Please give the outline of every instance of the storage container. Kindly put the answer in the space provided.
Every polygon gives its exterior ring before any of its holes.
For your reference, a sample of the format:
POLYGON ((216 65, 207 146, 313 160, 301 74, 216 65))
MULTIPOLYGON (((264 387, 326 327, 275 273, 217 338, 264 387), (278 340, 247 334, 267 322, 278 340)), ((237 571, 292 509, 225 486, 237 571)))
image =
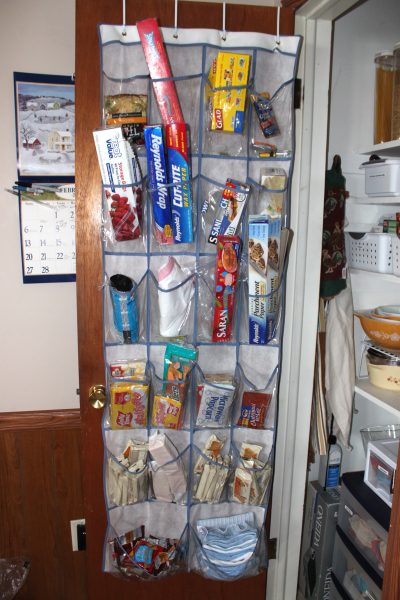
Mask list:
MULTIPOLYGON (((384 389, 400 392, 400 366, 378 364, 373 364, 367 356, 366 359, 369 381, 377 387, 384 389)), ((399 409, 400 407, 400 395, 399 397, 399 409)))
POLYGON ((365 193, 369 196, 400 196, 400 159, 394 158, 383 159, 368 161, 361 164, 360 169, 365 169, 365 193))
POLYGON ((338 527, 335 537, 333 564, 333 573, 338 582, 343 588, 345 593, 353 600, 362 600, 366 598, 370 598, 376 600, 380 600, 382 595, 382 577, 377 576, 353 544, 338 527))
POLYGON ((338 518, 338 524, 344 533, 354 544, 378 575, 382 576, 384 569, 388 532, 390 521, 390 509, 364 482, 364 475, 362 471, 345 473, 342 478, 341 499, 338 518))
POLYGON ((400 139, 400 42, 394 46, 393 52, 394 58, 393 64, 394 68, 393 94, 392 105, 392 140, 400 139))
POLYGON ((396 469, 399 444, 399 440, 383 440, 383 441, 368 442, 366 465, 364 476, 364 482, 383 500, 391 507, 392 505, 393 492, 396 469))
POLYGON ((366 233, 360 236, 360 234, 346 233, 346 253, 349 267, 361 269, 374 272, 387 273, 392 273, 392 242, 395 235, 386 233, 366 233))
POLYGON ((393 52, 386 51, 376 54, 374 59, 375 65, 375 92, 374 115, 374 144, 382 143, 391 140, 392 130, 392 104, 394 71, 393 66, 393 52))

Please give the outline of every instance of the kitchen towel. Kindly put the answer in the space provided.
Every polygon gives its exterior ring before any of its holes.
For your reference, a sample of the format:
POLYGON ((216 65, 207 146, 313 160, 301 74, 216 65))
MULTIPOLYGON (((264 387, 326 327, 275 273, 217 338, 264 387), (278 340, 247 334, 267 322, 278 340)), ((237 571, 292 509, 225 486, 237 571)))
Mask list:
POLYGON ((326 331, 325 372, 325 383, 328 412, 334 415, 335 423, 333 432, 341 444, 351 450, 349 439, 351 426, 355 380, 355 365, 353 331, 353 310, 351 284, 348 280, 347 287, 336 296, 330 300, 327 308, 326 331))

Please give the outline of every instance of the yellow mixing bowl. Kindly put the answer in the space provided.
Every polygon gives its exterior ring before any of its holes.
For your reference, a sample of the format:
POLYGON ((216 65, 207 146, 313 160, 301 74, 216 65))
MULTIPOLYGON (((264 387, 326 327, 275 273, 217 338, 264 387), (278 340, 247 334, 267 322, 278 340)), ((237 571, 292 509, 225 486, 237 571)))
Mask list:
POLYGON ((377 344, 387 349, 400 350, 400 321, 379 318, 373 311, 359 311, 354 313, 360 320, 361 326, 368 337, 377 344))

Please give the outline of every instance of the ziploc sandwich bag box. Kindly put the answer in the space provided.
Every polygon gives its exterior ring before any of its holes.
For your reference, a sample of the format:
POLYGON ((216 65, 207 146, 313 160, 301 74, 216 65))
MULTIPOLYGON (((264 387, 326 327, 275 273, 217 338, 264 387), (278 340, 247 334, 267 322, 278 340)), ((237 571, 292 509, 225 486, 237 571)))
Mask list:
POLYGON ((249 293, 249 344, 266 344, 273 338, 278 312, 278 295, 276 291, 279 284, 279 256, 281 223, 281 219, 269 219, 264 216, 250 216, 248 227, 248 271, 249 293))
POLYGON ((338 515, 340 500, 340 488, 329 488, 325 490, 316 480, 307 486, 307 493, 299 571, 298 587, 306 600, 324 600, 330 597, 332 565, 333 557, 333 545, 338 515))

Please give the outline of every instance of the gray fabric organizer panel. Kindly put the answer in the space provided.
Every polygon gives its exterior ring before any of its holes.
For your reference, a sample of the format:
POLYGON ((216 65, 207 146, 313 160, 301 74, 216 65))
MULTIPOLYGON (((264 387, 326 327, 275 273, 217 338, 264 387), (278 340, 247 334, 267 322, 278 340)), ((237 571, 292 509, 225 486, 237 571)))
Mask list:
MULTIPOLYGON (((111 305, 108 286, 104 285, 104 352, 106 364, 113 360, 143 358, 153 365, 156 376, 161 377, 166 342, 160 338, 151 322, 157 312, 155 276, 163 256, 174 255, 180 263, 197 272, 215 259, 215 248, 207 242, 202 226, 201 207, 210 189, 224 187, 227 177, 252 184, 252 196, 242 222, 242 231, 237 232, 243 241, 242 259, 246 260, 246 229, 248 214, 256 214, 259 173, 261 167, 277 167, 285 169, 288 178, 281 224, 289 228, 290 189, 294 144, 293 94, 300 44, 299 37, 282 37, 278 46, 274 36, 252 33, 228 33, 224 42, 219 31, 198 29, 180 30, 177 40, 173 36, 176 30, 163 28, 162 31, 183 114, 190 131, 191 173, 195 241, 191 244, 159 246, 152 235, 151 200, 147 191, 145 148, 139 150, 138 155, 144 180, 136 182, 143 187, 144 234, 140 239, 128 242, 114 242, 107 233, 111 228, 107 207, 103 204, 103 264, 105 280, 114 273, 123 273, 138 283, 139 310, 143 311, 139 343, 124 346, 113 331, 111 305), (250 144, 252 137, 263 139, 256 116, 247 100, 244 134, 210 133, 207 129, 204 95, 211 63, 219 50, 244 52, 251 55, 249 88, 258 92, 267 91, 277 99, 275 109, 282 134, 270 140, 279 148, 290 150, 291 155, 285 159, 268 158, 260 159, 250 144)), ((236 295, 236 324, 231 343, 213 344, 204 326, 207 316, 201 313, 201 294, 202 278, 195 274, 195 298, 189 324, 187 342, 198 348, 198 368, 194 369, 190 389, 191 401, 183 430, 165 430, 187 463, 188 491, 184 504, 165 503, 152 499, 123 507, 110 505, 105 487, 108 527, 106 535, 103 570, 118 574, 110 558, 110 539, 142 525, 153 535, 182 539, 187 558, 187 569, 199 572, 205 576, 220 579, 220 574, 202 556, 193 526, 198 519, 254 513, 260 533, 257 550, 260 560, 254 574, 267 565, 264 526, 271 489, 267 492, 263 506, 247 506, 230 501, 228 491, 220 504, 194 503, 191 498, 193 461, 206 436, 213 432, 225 435, 228 449, 235 449, 244 441, 262 444, 273 462, 283 327, 284 281, 279 291, 280 317, 274 340, 266 345, 249 345, 248 339, 246 282, 242 282, 236 295), (273 391, 273 397, 264 430, 236 427, 239 406, 234 407, 231 425, 222 431, 195 429, 193 420, 196 385, 203 373, 235 372, 244 389, 273 391)), ((99 28, 102 71, 102 94, 143 93, 149 97, 148 124, 159 124, 161 120, 136 27, 126 27, 127 35, 122 37, 122 27, 101 24, 99 28)), ((120 454, 130 438, 145 440, 152 429, 110 430, 107 405, 102 423, 105 452, 105 475, 107 456, 120 454)))

